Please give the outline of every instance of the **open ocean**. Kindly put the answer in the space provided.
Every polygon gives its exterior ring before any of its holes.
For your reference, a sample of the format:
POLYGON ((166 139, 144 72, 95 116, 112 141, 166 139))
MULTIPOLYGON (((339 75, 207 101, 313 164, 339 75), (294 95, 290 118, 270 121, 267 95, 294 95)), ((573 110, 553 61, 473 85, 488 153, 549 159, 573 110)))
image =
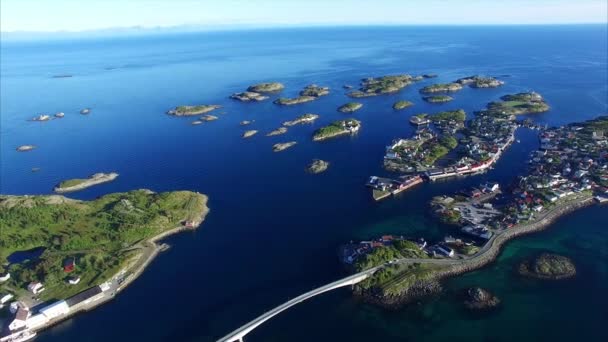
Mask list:
MULTIPOLYGON (((0 193, 5 194, 49 194, 59 181, 100 172, 119 172, 118 180, 69 195, 79 199, 91 199, 107 193, 146 188, 156 191, 195 190, 209 195, 211 212, 198 231, 179 234, 166 240, 174 247, 160 255, 136 281, 112 301, 91 312, 77 316, 39 334, 38 342, 78 341, 213 341, 288 299, 346 275, 336 256, 340 243, 391 233, 434 240, 452 232, 434 221, 429 213, 428 199, 492 179, 506 186, 526 169, 526 158, 538 145, 535 132, 519 129, 517 139, 490 173, 446 182, 426 183, 391 199, 376 204, 364 184, 369 175, 389 175, 382 168, 383 149, 393 138, 410 136, 409 116, 420 113, 462 108, 470 115, 504 94, 530 90, 540 92, 552 107, 550 112, 529 116, 533 121, 551 126, 586 120, 608 113, 608 37, 606 25, 577 26, 459 27, 375 27, 287 29, 158 35, 131 37, 1 43, 0 193), (361 99, 365 107, 351 116, 363 121, 360 134, 320 143, 310 141, 314 129, 345 116, 335 109, 348 101, 343 84, 358 85, 360 78, 398 73, 437 73, 440 77, 415 84, 395 95, 361 99), (281 108, 271 102, 241 103, 228 99, 229 95, 261 81, 282 81, 286 86, 283 96, 292 96, 309 83, 332 87, 330 95, 310 103, 281 108), (507 85, 496 89, 469 89, 454 94, 455 101, 442 105, 425 104, 418 91, 422 86, 476 74, 499 76, 507 85), (221 104, 219 120, 197 126, 189 125, 195 119, 170 117, 164 112, 180 104, 221 104), (266 137, 265 133, 302 114, 311 112, 322 116, 314 124, 291 127, 286 135, 266 137), (303 170, 314 157, 331 162, 328 172, 312 176, 303 170), (27 122, 32 116, 65 111, 65 118, 48 122, 27 122), (273 143, 296 140, 299 144, 279 154, 271 151, 273 143), (399 99, 414 101, 415 106, 397 113, 390 106, 399 99), (25 143, 39 146, 29 153, 17 153, 14 148, 25 143), (259 129, 259 134, 245 141, 240 136, 245 129, 259 129), (86 106, 93 109, 88 117, 77 113, 86 106), (256 120, 251 126, 239 127, 241 120, 256 120), (73 74, 72 78, 51 78, 59 74, 73 74)), ((495 263, 481 270, 446 281, 443 295, 391 312, 358 302, 345 288, 310 299, 265 323, 246 337, 246 341, 484 341, 608 341, 608 207, 593 206, 564 217, 546 231, 510 242, 495 263), (572 257, 578 267, 578 275, 569 281, 547 282, 519 278, 512 269, 524 258, 543 249, 572 257), (500 310, 484 316, 473 316, 464 311, 454 293, 473 284, 485 287, 498 295, 504 304, 500 310)))

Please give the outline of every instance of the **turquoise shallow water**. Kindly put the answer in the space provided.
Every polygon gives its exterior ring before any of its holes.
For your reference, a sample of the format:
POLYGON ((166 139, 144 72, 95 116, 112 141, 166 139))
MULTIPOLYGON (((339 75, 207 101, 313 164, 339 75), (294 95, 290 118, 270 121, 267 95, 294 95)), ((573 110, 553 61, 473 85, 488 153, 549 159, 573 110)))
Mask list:
MULTIPOLYGON (((386 175, 380 166, 385 145, 394 138, 408 136, 413 131, 407 120, 413 114, 463 107, 469 114, 505 94, 534 89, 545 96, 553 110, 530 118, 542 124, 557 125, 589 119, 608 111, 607 35, 605 26, 551 26, 543 27, 399 27, 329 28, 188 34, 46 42, 3 42, 1 48, 0 191, 13 194, 48 193, 59 180, 105 171, 117 171, 122 175, 114 182, 73 194, 74 198, 89 199, 110 192, 147 188, 160 191, 190 188, 210 195, 211 214, 200 230, 168 238, 173 248, 161 255, 137 281, 111 303, 59 325, 41 334, 38 341, 212 341, 245 322, 296 295, 345 275, 335 255, 339 243, 390 233, 438 239, 451 231, 430 218, 427 203, 433 195, 450 193, 486 180, 498 180, 503 186, 525 171, 527 154, 538 146, 534 132, 519 130, 518 139, 489 174, 452 181, 424 184, 394 199, 375 204, 363 184, 369 175, 386 175), (359 78, 392 73, 439 73, 439 79, 419 83, 394 96, 363 99, 364 108, 354 115, 364 123, 358 136, 319 143, 310 142, 311 133, 320 126, 346 116, 335 109, 348 101, 341 86, 358 83, 359 78), (278 107, 269 102, 243 105, 226 98, 256 81, 284 81, 288 97, 309 83, 331 86, 332 94, 314 102, 287 108, 278 107), (478 73, 503 76, 505 87, 491 90, 464 89, 450 105, 434 106, 423 102, 417 89, 431 82, 445 82, 478 73), (217 122, 191 127, 190 120, 169 117, 163 113, 177 104, 217 103, 224 106, 217 122), (291 128, 286 135, 270 138, 260 135, 243 142, 241 120, 256 120, 252 128, 264 133, 308 111, 322 115, 316 124, 291 128), (313 157, 332 162, 326 174, 312 176, 303 171, 313 157), (26 122, 31 116, 63 110, 66 118, 45 123, 26 122), (299 141, 293 149, 277 154, 271 152, 272 143, 289 140, 299 141), (414 101, 413 108, 397 113, 391 107, 398 98, 414 101), (40 148, 27 154, 13 152, 21 144, 36 144, 40 148), (82 107, 92 107, 89 117, 77 114, 82 107), (55 79, 50 75, 72 73, 73 78, 55 79)), ((608 298, 606 294, 608 221, 605 206, 585 209, 559 220, 551 229, 510 243, 497 262, 484 269, 446 282, 443 296, 390 313, 355 301, 345 289, 323 295, 283 313, 247 336, 247 341, 467 341, 606 339, 608 298), (576 279, 552 283, 519 279, 512 268, 523 258, 543 249, 571 256, 580 268, 576 279), (501 310, 484 317, 472 316, 463 311, 454 294, 468 285, 486 286, 505 302, 501 310)))

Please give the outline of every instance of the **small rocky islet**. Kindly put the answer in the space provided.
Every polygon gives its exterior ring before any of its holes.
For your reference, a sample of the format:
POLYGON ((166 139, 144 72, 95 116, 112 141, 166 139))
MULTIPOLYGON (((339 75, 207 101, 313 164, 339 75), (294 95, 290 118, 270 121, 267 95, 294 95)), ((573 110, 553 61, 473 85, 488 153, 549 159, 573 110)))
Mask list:
POLYGON ((396 110, 402 110, 410 107, 414 105, 411 101, 401 100, 402 101, 398 101, 393 105, 393 109, 396 110))
POLYGON ((173 109, 168 111, 167 114, 175 116, 192 116, 204 114, 208 113, 222 107, 219 105, 195 105, 191 106, 189 105, 182 105, 176 107, 173 109))
POLYGON ((324 172, 328 169, 330 163, 326 161, 319 159, 315 159, 307 166, 306 171, 309 173, 314 174, 318 174, 324 172))
POLYGON ((347 96, 354 98, 370 97, 379 95, 395 93, 415 82, 423 80, 425 76, 413 76, 406 74, 400 75, 391 75, 379 77, 372 77, 363 79, 360 86, 359 90, 353 91, 348 93, 347 96))
POLYGON ((337 109, 339 112, 346 113, 352 113, 356 111, 357 111, 363 107, 363 105, 362 103, 354 102, 350 102, 341 106, 337 109))
POLYGON ((280 152, 292 147, 298 143, 295 141, 288 141, 290 142, 280 143, 274 144, 272 147, 273 152, 280 152))
POLYGON ((453 100, 453 97, 446 95, 435 95, 431 96, 427 96, 423 97, 423 100, 429 103, 444 103, 449 102, 453 100))
POLYGON ((319 115, 310 113, 306 113, 308 114, 304 114, 293 120, 283 122, 283 126, 294 126, 299 124, 310 123, 314 122, 315 120, 319 118, 319 115))
POLYGON ((475 311, 492 309, 497 307, 501 302, 499 298, 487 290, 479 287, 474 287, 464 290, 464 296, 465 298, 463 303, 466 308, 470 310, 475 310, 475 311))
POLYGON ((274 136, 281 135, 287 133, 288 129, 285 127, 280 127, 272 131, 265 135, 268 136, 274 136))
POLYGON ((524 261, 519 264, 517 270, 520 275, 533 278, 551 280, 556 280, 570 278, 576 275, 576 268, 573 262, 568 257, 550 253, 543 253, 535 257, 524 261))
POLYGON ((423 87, 420 91, 420 92, 424 94, 428 94, 446 92, 454 92, 459 91, 463 89, 462 85, 458 83, 438 83, 440 84, 435 84, 423 87))
POLYGON ((489 77, 478 75, 473 75, 475 76, 470 76, 458 79, 454 82, 463 85, 468 85, 472 88, 495 88, 504 85, 504 81, 499 80, 493 77, 489 77))
POLYGON ((16 148, 17 153, 18 152, 26 152, 31 151, 37 148, 35 145, 22 145, 16 148))
POLYGON ((256 130, 248 130, 243 133, 242 138, 249 138, 253 136, 259 132, 256 130))

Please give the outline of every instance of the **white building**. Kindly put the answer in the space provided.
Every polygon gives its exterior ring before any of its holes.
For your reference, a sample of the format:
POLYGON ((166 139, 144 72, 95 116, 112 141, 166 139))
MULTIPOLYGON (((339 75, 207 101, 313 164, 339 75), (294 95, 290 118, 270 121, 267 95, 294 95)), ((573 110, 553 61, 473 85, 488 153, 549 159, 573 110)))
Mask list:
POLYGON ((0 298, 0 307, 1 309, 2 305, 6 303, 11 300, 14 296, 11 294, 6 294, 0 298))
POLYGON ((65 300, 61 300, 43 308, 38 311, 49 319, 52 319, 60 316, 69 313, 70 309, 68 305, 65 300))
POLYGON ((17 311, 15 317, 11 323, 9 325, 9 330, 11 331, 15 331, 24 328, 26 325, 26 321, 30 315, 29 309, 20 307, 17 311))
POLYGON ((7 272, 6 274, 2 275, 0 275, 0 283, 7 281, 11 277, 10 273, 7 272))
POLYGON ((49 320, 45 315, 41 314, 37 314, 30 317, 26 320, 26 325, 28 329, 36 330, 45 325, 49 320))
POLYGON ((44 287, 42 283, 38 282, 33 282, 28 285, 28 290, 34 294, 38 294, 43 291, 44 291, 44 287))

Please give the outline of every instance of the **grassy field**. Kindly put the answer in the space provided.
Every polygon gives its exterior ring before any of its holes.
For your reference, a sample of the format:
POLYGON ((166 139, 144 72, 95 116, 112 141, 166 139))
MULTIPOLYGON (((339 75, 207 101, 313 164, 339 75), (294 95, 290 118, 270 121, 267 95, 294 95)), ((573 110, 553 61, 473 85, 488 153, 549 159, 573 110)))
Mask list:
POLYGON ((144 190, 138 190, 125 193, 109 194, 92 201, 79 201, 68 199, 62 196, 0 196, 0 260, 4 260, 15 251, 24 251, 40 247, 46 248, 41 256, 35 260, 28 260, 0 267, 11 272, 11 280, 1 285, 22 290, 30 281, 42 281, 47 289, 41 298, 65 298, 81 287, 69 285, 65 281, 68 276, 80 276, 82 286, 102 282, 113 273, 118 271, 136 252, 127 250, 139 242, 153 237, 168 230, 181 226, 183 220, 199 220, 208 212, 206 196, 197 193, 186 191, 155 193, 144 190), (73 272, 65 273, 62 267, 66 259, 76 259, 76 266, 73 272))

